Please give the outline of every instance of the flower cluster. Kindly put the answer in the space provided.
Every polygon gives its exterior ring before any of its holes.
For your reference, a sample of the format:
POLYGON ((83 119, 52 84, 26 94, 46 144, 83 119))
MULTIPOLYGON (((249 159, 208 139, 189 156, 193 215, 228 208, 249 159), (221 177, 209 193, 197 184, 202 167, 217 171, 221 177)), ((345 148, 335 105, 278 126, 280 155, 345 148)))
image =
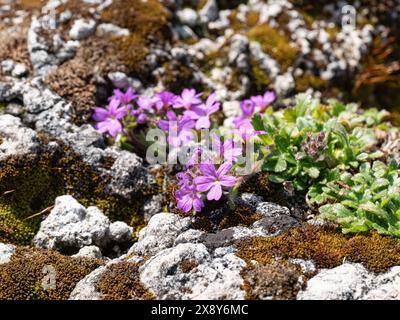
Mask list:
POLYGON ((242 115, 234 119, 233 123, 240 132, 243 139, 247 140, 260 133, 259 131, 255 131, 251 122, 252 117, 256 113, 260 114, 264 113, 268 106, 275 101, 276 97, 275 93, 272 91, 266 91, 263 95, 253 96, 248 99, 242 101, 240 105, 242 115))
POLYGON ((238 146, 233 139, 226 139, 223 143, 218 135, 214 134, 212 141, 212 149, 209 154, 201 147, 197 148, 186 165, 186 171, 178 174, 177 176, 179 183, 179 189, 176 193, 177 207, 186 213, 194 210, 198 212, 204 207, 203 199, 220 201, 224 191, 230 190, 235 186, 237 179, 234 175, 234 164, 242 153, 242 145, 238 146), (200 163, 198 164, 200 158, 200 163))
POLYGON ((200 212, 205 205, 204 201, 219 201, 225 193, 232 191, 241 180, 237 178, 240 165, 238 159, 243 156, 243 148, 252 137, 264 132, 254 130, 250 120, 255 113, 263 113, 266 109, 276 98, 274 92, 268 91, 263 95, 251 97, 241 103, 242 115, 234 120, 234 128, 221 130, 227 138, 223 139, 218 134, 222 132, 212 123, 212 115, 220 110, 220 102, 217 101, 215 93, 209 95, 206 99, 202 99, 203 93, 196 92, 196 90, 187 88, 182 91, 180 95, 165 91, 149 96, 140 96, 130 87, 125 93, 117 89, 109 99, 108 104, 105 108, 97 107, 94 111, 93 118, 96 122, 96 128, 101 132, 109 135, 114 138, 119 137, 130 137, 127 130, 137 130, 134 128, 157 128, 166 133, 168 145, 174 149, 181 150, 183 146, 196 146, 188 156, 188 160, 185 164, 185 171, 177 174, 179 189, 175 194, 178 208, 187 213, 193 211, 200 212), (210 145, 199 133, 203 129, 210 129, 215 128, 218 133, 211 136, 211 152, 210 145), (201 141, 197 142, 200 137, 201 141))

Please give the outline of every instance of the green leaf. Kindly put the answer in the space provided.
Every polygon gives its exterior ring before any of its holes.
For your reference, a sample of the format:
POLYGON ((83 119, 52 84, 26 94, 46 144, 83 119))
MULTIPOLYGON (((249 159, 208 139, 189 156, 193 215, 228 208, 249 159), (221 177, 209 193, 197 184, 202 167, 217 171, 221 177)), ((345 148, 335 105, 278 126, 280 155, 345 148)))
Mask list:
POLYGON ((304 170, 311 178, 316 179, 318 178, 320 174, 320 170, 316 167, 311 167, 309 168, 304 168, 304 170))

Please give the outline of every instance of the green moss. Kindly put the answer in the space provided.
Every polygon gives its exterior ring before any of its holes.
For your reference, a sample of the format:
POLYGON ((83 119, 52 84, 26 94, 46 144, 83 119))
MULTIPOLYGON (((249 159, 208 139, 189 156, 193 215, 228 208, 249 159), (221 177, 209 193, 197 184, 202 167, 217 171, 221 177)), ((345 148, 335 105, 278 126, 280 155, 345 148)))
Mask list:
POLYGON ((332 268, 341 265, 345 259, 350 262, 362 263, 370 270, 376 272, 384 272, 389 268, 400 264, 400 240, 384 236, 374 233, 369 235, 345 236, 332 227, 322 227, 307 225, 300 228, 294 228, 283 234, 276 237, 258 237, 239 242, 237 245, 238 250, 237 255, 249 263, 253 260, 265 265, 271 263, 277 258, 283 259, 284 261, 290 258, 297 258, 314 261, 318 268, 332 268))
POLYGON ((251 76, 250 76, 252 84, 258 92, 260 92, 266 89, 271 83, 271 81, 269 77, 265 71, 261 69, 258 63, 254 61, 250 61, 251 71, 251 76))
POLYGON ((101 292, 103 300, 126 300, 131 299, 138 300, 149 300, 154 299, 154 295, 146 289, 140 281, 140 276, 138 270, 141 264, 137 264, 126 262, 121 262, 119 263, 110 265, 106 271, 101 276, 97 285, 97 289, 101 292))
POLYGON ((248 36, 250 40, 259 42, 262 47, 264 51, 277 61, 281 67, 283 71, 287 70, 289 66, 293 65, 294 62, 299 53, 299 49, 290 45, 291 44, 290 40, 284 33, 277 29, 271 27, 267 24, 263 24, 261 25, 257 25, 248 31, 248 36))
POLYGON ((18 247, 16 251, 13 255, 10 262, 0 266, 0 300, 66 300, 78 282, 84 277, 103 263, 96 259, 66 257, 54 251, 34 248, 30 247, 18 247), (51 281, 45 281, 51 270, 55 270, 55 288, 43 286, 43 284, 50 285, 51 281))
POLYGON ((41 217, 27 218, 53 205, 56 197, 65 194, 69 194, 73 196, 85 206, 98 206, 112 221, 122 220, 138 228, 144 224, 143 219, 139 213, 140 207, 143 203, 145 196, 151 195, 153 191, 151 187, 146 191, 140 193, 130 199, 110 195, 106 190, 111 177, 100 173, 84 162, 68 147, 64 146, 48 151, 44 145, 42 150, 35 155, 20 157, 11 157, 0 164, 0 224, 9 230, 16 243, 23 244, 28 244, 38 229, 41 217))

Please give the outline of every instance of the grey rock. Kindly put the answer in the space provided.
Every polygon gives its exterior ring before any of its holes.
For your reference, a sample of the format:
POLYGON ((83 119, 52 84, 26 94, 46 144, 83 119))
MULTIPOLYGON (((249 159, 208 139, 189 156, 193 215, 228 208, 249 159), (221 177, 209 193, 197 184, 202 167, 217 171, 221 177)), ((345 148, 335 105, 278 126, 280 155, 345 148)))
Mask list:
POLYGON ((268 55, 264 53, 259 43, 251 41, 249 46, 250 48, 250 52, 254 60, 258 62, 259 66, 268 76, 273 82, 280 72, 280 68, 277 62, 268 55))
POLYGON ((57 65, 74 56, 79 45, 79 42, 75 41, 65 41, 55 32, 52 37, 48 38, 41 35, 43 31, 53 27, 57 23, 48 15, 41 17, 33 17, 28 32, 27 45, 34 71, 40 75, 45 75, 52 67, 57 65), (47 21, 49 19, 52 21, 47 21))
POLYGON ((94 245, 100 248, 105 248, 111 243, 124 244, 130 240, 129 233, 132 234, 132 229, 122 222, 111 224, 108 218, 96 207, 90 207, 86 209, 71 196, 62 196, 55 199, 55 206, 46 219, 41 222, 40 228, 33 240, 33 244, 38 247, 54 249, 63 252, 67 252, 76 251, 84 247, 94 245))
POLYGON ((160 213, 153 216, 150 220, 147 226, 140 231, 138 242, 135 243, 129 251, 128 254, 148 255, 154 255, 162 250, 173 246, 176 238, 185 231, 188 230, 191 224, 191 218, 182 218, 177 215, 169 213, 160 213))
POLYGON ((136 194, 138 191, 143 190, 149 187, 153 181, 150 181, 151 177, 146 169, 142 165, 142 159, 135 154, 127 151, 118 151, 118 155, 110 171, 112 179, 108 187, 113 193, 120 195, 126 198, 136 194))
POLYGON ((8 263, 10 260, 16 249, 15 245, 9 244, 0 243, 0 265, 3 264, 8 263))
POLYGON ((201 9, 199 13, 201 23, 208 23, 212 21, 215 21, 218 17, 218 6, 216 0, 207 0, 207 1, 203 7, 201 9))
POLYGON ((128 242, 132 240, 133 228, 129 226, 126 223, 119 221, 112 223, 109 228, 109 232, 110 240, 117 243, 123 243, 128 242))
POLYGON ((144 203, 143 208, 143 213, 144 219, 147 223, 151 218, 151 217, 158 213, 162 211, 162 205, 164 200, 164 196, 162 194, 158 194, 153 196, 144 203))
POLYGON ((231 253, 222 252, 215 256, 209 253, 206 247, 202 244, 195 244, 188 243, 184 244, 179 244, 175 247, 163 250, 157 254, 139 268, 141 282, 149 289, 153 292, 158 299, 244 299, 245 295, 241 288, 243 281, 240 275, 241 269, 245 266, 245 262, 231 253), (195 267, 191 270, 185 273, 181 271, 180 265, 184 260, 193 262, 195 267))
POLYGON ((81 40, 87 38, 95 32, 96 28, 96 23, 93 19, 88 20, 82 19, 76 19, 70 30, 69 35, 72 39, 77 40, 81 40))
POLYGON ((174 245, 176 245, 182 243, 197 243, 202 242, 206 234, 205 232, 200 230, 194 229, 190 229, 180 234, 176 239, 174 245))
POLYGON ((98 259, 102 259, 102 254, 100 249, 96 246, 86 246, 82 248, 81 248, 77 254, 73 255, 73 257, 85 257, 98 259))
POLYGON ((261 198, 260 196, 250 193, 241 193, 235 200, 236 205, 240 206, 244 206, 254 210, 256 210, 259 204, 263 202, 262 196, 261 198))

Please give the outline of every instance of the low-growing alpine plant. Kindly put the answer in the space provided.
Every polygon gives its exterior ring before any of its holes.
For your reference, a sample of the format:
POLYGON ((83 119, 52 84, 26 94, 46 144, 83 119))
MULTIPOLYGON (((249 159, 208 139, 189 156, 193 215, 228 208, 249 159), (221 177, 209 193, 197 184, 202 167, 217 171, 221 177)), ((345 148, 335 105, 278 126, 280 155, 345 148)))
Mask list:
POLYGON ((136 144, 131 138, 145 135, 135 130, 161 129, 166 135, 166 142, 171 150, 181 150, 189 147, 185 163, 181 163, 177 177, 178 189, 175 195, 177 207, 184 212, 201 212, 207 201, 232 200, 240 183, 244 180, 242 159, 249 141, 256 144, 251 156, 257 159, 248 175, 258 167, 267 172, 270 182, 294 185, 295 189, 306 193, 306 200, 312 208, 319 208, 320 217, 340 224, 344 232, 360 232, 375 230, 382 234, 400 236, 400 180, 398 176, 398 164, 384 147, 386 136, 399 136, 399 129, 392 126, 388 120, 389 112, 374 109, 362 110, 355 104, 343 104, 334 100, 325 105, 305 94, 297 95, 295 106, 273 111, 272 104, 277 98, 272 91, 243 100, 240 104, 241 114, 232 121, 232 127, 219 126, 212 115, 220 111, 220 104, 214 93, 207 96, 187 87, 179 95, 166 91, 149 96, 138 96, 132 88, 124 92, 116 89, 106 108, 96 108, 93 115, 98 130, 116 139, 121 144, 136 144), (213 133, 203 138, 202 129, 214 129, 213 133))

